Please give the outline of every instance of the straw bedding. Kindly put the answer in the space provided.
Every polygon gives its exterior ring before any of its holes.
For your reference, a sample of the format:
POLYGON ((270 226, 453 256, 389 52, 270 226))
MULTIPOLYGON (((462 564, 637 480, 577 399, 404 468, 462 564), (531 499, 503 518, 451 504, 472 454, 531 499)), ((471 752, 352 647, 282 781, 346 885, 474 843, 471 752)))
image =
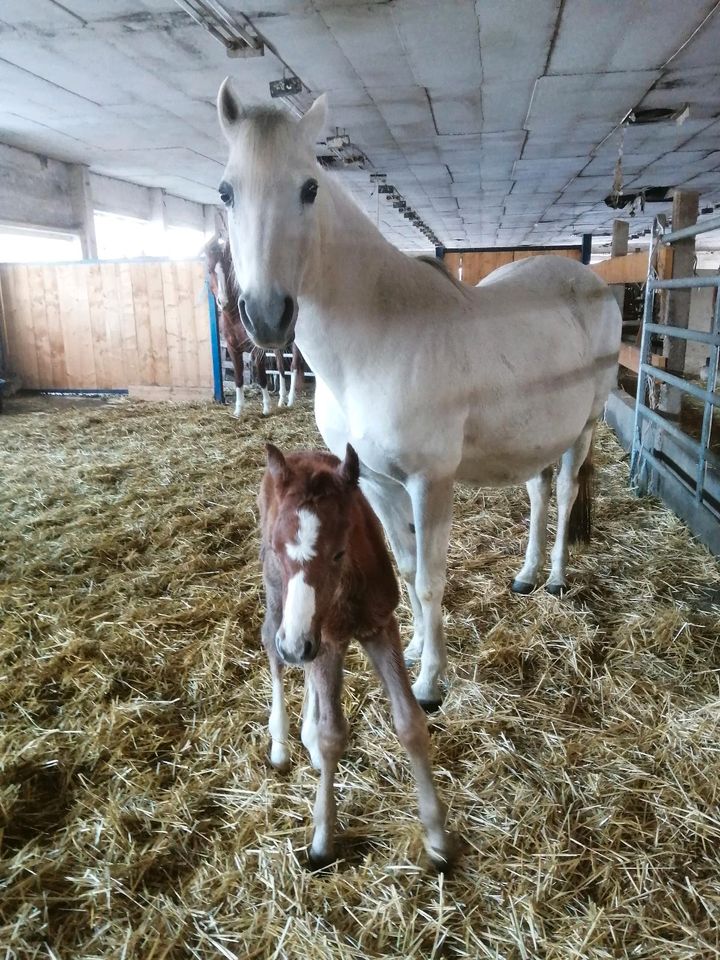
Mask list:
MULTIPOLYGON (((317 875, 302 867, 317 779, 298 742, 290 775, 280 776, 266 766, 269 679, 258 636, 262 613, 255 499, 267 438, 286 448, 319 444, 310 406, 263 420, 255 413, 240 425, 221 408, 124 402, 31 413, 18 406, 0 421, 3 580, 0 586, 0 768, 1 772, 0 957, 6 958, 173 960, 177 958, 586 958, 701 959, 720 955, 718 569, 669 512, 628 492, 626 459, 605 427, 599 434, 595 541, 572 555, 573 589, 563 602, 540 591, 526 599, 506 590, 525 545, 527 505, 524 490, 458 490, 446 602, 451 684, 443 709, 430 720, 438 781, 463 853, 452 875, 436 877, 425 864, 412 783, 376 681, 359 651, 348 659, 346 701, 353 734, 337 780, 344 861, 317 875)), ((294 738, 301 701, 299 674, 288 681, 294 738)))

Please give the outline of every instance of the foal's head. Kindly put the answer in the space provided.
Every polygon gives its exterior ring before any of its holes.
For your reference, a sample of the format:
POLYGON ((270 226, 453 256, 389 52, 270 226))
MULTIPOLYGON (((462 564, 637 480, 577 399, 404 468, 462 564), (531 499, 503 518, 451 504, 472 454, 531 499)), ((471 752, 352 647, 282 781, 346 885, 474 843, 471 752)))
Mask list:
POLYGON ((219 187, 220 200, 226 205, 230 239, 237 280, 242 293, 239 304, 241 319, 248 333, 260 347, 280 348, 291 339, 297 315, 297 300, 318 226, 316 199, 322 175, 315 154, 315 144, 325 124, 326 108, 325 96, 320 97, 299 122, 280 109, 257 108, 243 111, 227 79, 220 88, 217 102, 220 124, 230 146, 229 159, 219 187))
POLYGON ((350 532, 350 515, 359 475, 358 456, 349 444, 343 463, 328 453, 298 453, 285 456, 273 444, 267 444, 267 467, 261 495, 268 529, 264 529, 265 546, 274 552, 281 574, 283 598, 283 617, 275 639, 278 654, 289 664, 311 661, 318 653, 322 628, 330 613, 340 580, 350 532))

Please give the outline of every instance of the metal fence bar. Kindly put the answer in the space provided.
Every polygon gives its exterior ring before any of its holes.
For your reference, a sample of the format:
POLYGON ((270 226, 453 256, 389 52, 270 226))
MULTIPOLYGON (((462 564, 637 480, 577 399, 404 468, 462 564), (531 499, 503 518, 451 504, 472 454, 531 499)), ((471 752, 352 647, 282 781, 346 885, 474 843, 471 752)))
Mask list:
POLYGON ((663 324, 649 323, 648 328, 649 332, 713 345, 720 342, 720 333, 708 332, 682 328, 663 324))
POLYGON ((720 287, 720 275, 716 276, 702 276, 664 280, 656 279, 652 278, 648 280, 648 284, 651 289, 688 289, 720 287))
POLYGON ((650 281, 653 275, 653 260, 657 243, 656 225, 654 222, 648 252, 647 282, 644 301, 638 374, 636 393, 635 418, 630 469, 630 479, 640 488, 639 474, 641 466, 642 452, 642 423, 640 411, 644 404, 644 399, 648 384, 648 378, 647 369, 649 358, 651 339, 648 328, 653 316, 654 296, 654 289, 650 286, 650 281))
MULTIPOLYGON (((655 411, 644 405, 639 411, 640 415, 657 425, 698 457, 701 449, 701 441, 698 441, 691 437, 675 424, 667 420, 655 411)), ((708 450, 707 461, 712 467, 720 472, 720 458, 708 450)))
MULTIPOLYGON (((646 363, 641 365, 641 370, 644 367, 647 374, 696 398, 704 403, 708 395, 708 391, 700 388, 677 376, 659 368, 646 363)), ((713 395, 709 398, 709 402, 720 409, 720 395, 713 395)))
POLYGON ((715 389, 720 349, 718 337, 720 330, 720 293, 716 298, 713 321, 713 332, 716 338, 711 350, 708 367, 708 375, 701 433, 701 446, 697 471, 696 488, 696 499, 701 503, 705 482, 706 461, 717 467, 713 462, 716 459, 709 448, 712 429, 713 415, 713 406, 718 404, 715 389))
POLYGON ((703 233, 720 228, 720 216, 716 216, 706 220, 697 222, 696 224, 667 233, 662 236, 662 242, 671 244, 679 240, 689 239, 703 233))

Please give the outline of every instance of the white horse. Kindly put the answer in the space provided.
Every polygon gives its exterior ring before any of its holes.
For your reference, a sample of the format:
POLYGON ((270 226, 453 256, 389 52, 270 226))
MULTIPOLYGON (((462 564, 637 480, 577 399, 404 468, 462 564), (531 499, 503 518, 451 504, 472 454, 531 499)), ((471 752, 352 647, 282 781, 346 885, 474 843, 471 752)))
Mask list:
POLYGON ((412 603, 415 635, 405 654, 409 662, 422 658, 413 692, 426 709, 441 703, 446 660, 441 611, 455 480, 488 486, 527 483, 531 505, 530 534, 524 563, 512 586, 526 593, 535 587, 545 564, 547 512, 553 464, 560 460, 557 482, 558 522, 547 587, 556 594, 565 588, 570 513, 579 492, 581 466, 589 465, 594 425, 615 382, 621 327, 618 305, 606 285, 587 268, 564 257, 541 256, 503 266, 475 288, 463 286, 434 261, 408 257, 386 241, 334 177, 319 168, 314 149, 326 121, 326 99, 322 95, 299 122, 277 109, 242 109, 226 79, 218 94, 219 119, 231 151, 219 191, 227 207, 230 242, 241 294, 242 321, 258 345, 275 348, 294 336, 316 375, 315 411, 318 427, 329 448, 341 458, 349 441, 359 453, 363 490, 383 523, 412 603))

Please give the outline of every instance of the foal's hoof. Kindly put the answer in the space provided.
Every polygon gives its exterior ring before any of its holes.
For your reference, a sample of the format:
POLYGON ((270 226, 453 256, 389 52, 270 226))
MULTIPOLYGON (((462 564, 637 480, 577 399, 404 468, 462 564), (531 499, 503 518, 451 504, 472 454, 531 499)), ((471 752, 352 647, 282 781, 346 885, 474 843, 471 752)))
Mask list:
POLYGON ((430 714, 436 713, 440 708, 442 704, 442 700, 430 700, 418 699, 418 703, 425 713, 430 714))
POLYGON ((458 844, 456 839, 453 835, 449 834, 447 838, 447 842, 442 850, 431 846, 430 844, 426 843, 426 851, 433 868, 439 873, 446 874, 450 873, 457 862, 458 854, 458 844))
POLYGON ((567 583, 546 583, 545 588, 546 592, 556 597, 562 598, 568 589, 567 583))
POLYGON ((516 579, 511 582, 510 587, 511 591, 518 594, 527 595, 531 593, 535 590, 535 584, 516 579))

